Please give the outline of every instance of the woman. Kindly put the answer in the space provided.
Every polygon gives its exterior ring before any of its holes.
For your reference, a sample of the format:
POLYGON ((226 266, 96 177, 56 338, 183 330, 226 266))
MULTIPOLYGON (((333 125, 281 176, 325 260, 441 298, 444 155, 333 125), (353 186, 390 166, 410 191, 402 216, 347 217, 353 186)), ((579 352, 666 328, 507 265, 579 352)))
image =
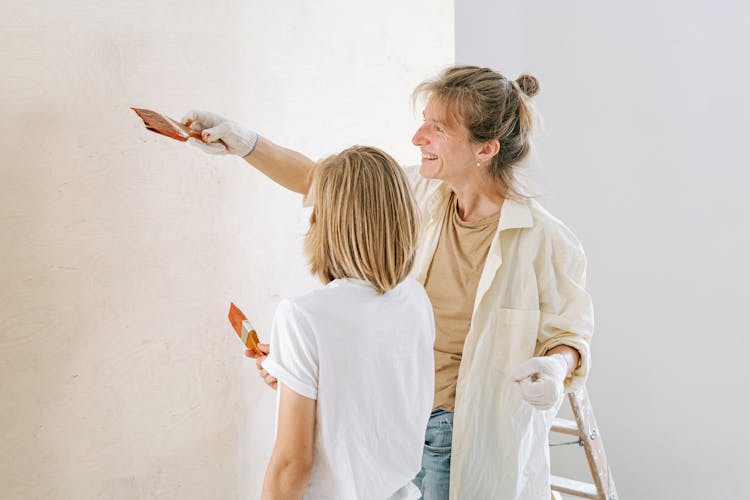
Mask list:
POLYGON ((417 238, 418 214, 406 180, 396 162, 382 151, 367 147, 352 147, 321 162, 313 168, 313 191, 316 201, 305 246, 312 269, 327 286, 302 296, 281 301, 274 319, 270 354, 263 360, 263 369, 276 378, 280 386, 276 440, 263 485, 263 500, 304 498, 309 499, 416 499, 421 495, 411 481, 420 468, 424 431, 432 405, 434 321, 431 307, 423 287, 408 275, 412 267, 417 238), (335 195, 343 187, 347 196, 335 195))
MULTIPOLYGON (((427 96, 423 123, 411 141, 422 150, 421 166, 405 170, 421 212, 423 225, 412 275, 425 286, 435 312, 435 401, 427 428, 421 470, 415 480, 426 500, 459 499, 547 500, 550 496, 548 430, 565 392, 581 387, 589 371, 589 341, 593 330, 593 313, 590 297, 585 290, 585 257, 581 245, 568 229, 533 200, 522 195, 514 180, 514 167, 528 154, 533 124, 532 98, 538 91, 538 80, 526 74, 513 81, 487 68, 455 66, 417 87, 414 96, 427 96)), ((236 154, 283 186, 303 194, 309 192, 309 172, 314 162, 295 151, 280 147, 235 123, 209 113, 193 113, 187 120, 209 144, 192 141, 207 152, 236 154)), ((273 386, 275 380, 259 366, 266 383, 273 386)))

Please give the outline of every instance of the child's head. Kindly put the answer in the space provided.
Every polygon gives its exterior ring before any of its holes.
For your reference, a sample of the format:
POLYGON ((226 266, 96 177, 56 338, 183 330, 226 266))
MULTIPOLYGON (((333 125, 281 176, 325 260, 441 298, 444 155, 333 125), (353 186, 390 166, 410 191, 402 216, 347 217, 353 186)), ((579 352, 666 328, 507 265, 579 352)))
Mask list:
POLYGON ((312 271, 326 283, 338 278, 355 278, 368 281, 381 293, 385 293, 403 280, 411 272, 418 235, 418 212, 403 171, 389 155, 378 149, 365 146, 354 146, 318 162, 313 170, 312 187, 315 203, 305 244, 312 271))

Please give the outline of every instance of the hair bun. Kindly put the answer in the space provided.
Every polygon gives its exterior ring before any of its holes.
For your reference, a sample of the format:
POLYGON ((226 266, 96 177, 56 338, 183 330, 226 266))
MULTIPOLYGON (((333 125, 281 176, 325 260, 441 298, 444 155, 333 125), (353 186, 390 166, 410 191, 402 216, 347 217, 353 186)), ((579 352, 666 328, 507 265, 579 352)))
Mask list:
POLYGON ((528 97, 532 97, 538 94, 539 90, 539 84, 538 80, 534 76, 527 74, 522 74, 516 78, 516 82, 520 88, 528 97))

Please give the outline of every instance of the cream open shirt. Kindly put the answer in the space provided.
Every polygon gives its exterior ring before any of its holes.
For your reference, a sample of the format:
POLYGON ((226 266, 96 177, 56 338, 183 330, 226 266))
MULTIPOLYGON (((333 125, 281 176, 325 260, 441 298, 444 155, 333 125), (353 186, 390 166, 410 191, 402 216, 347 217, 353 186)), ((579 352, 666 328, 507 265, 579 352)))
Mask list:
MULTIPOLYGON (((450 488, 450 499, 546 500, 550 499, 548 436, 550 425, 559 405, 548 411, 536 410, 522 400, 518 386, 509 376, 513 369, 528 358, 545 354, 552 347, 563 344, 577 349, 581 356, 579 366, 566 381, 566 390, 571 391, 581 386, 587 377, 590 362, 589 343, 593 328, 593 312, 591 298, 584 288, 586 263, 582 247, 571 231, 534 201, 520 203, 506 198, 502 208, 497 232, 492 241, 478 286, 470 328, 465 341, 458 377, 453 429, 450 488)), ((439 239, 443 215, 450 192, 440 181, 422 179, 416 167, 405 168, 422 215, 422 226, 413 275, 420 283, 424 281, 439 239)))

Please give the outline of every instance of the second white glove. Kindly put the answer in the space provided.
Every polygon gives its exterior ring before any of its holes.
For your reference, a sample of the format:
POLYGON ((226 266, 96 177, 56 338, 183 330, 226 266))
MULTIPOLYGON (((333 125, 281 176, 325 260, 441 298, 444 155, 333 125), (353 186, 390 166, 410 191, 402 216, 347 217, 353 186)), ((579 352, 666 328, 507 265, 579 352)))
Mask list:
POLYGON ((258 140, 258 133, 244 128, 236 122, 227 119, 213 113, 202 111, 191 111, 183 117, 182 122, 194 130, 200 132, 203 142, 193 138, 188 141, 205 152, 212 154, 233 154, 244 158, 254 150, 258 140))
POLYGON ((551 356, 535 357, 524 362, 513 371, 511 378, 518 383, 523 399, 536 409, 543 410, 549 410, 557 404, 564 394, 564 383, 568 370, 568 365, 564 356, 558 353, 551 356))

